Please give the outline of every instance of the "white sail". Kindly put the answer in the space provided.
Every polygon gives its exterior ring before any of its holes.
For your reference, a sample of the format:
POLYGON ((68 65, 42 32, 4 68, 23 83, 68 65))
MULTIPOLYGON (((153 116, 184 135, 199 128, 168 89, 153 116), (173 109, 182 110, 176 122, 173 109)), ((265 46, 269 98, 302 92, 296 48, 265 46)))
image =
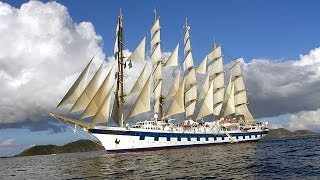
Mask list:
POLYGON ((235 86, 235 92, 241 91, 245 90, 245 86, 244 81, 242 76, 238 76, 233 82, 235 86))
POLYGON ((160 109, 161 107, 159 106, 163 106, 160 103, 161 92, 162 88, 162 79, 161 82, 160 80, 155 88, 154 93, 155 106, 154 107, 154 113, 158 113, 158 114, 160 113, 160 109))
POLYGON ((120 120, 121 122, 120 115, 120 107, 119 107, 120 105, 116 96, 115 96, 112 108, 111 118, 112 118, 114 122, 116 122, 119 126, 120 124, 120 120))
POLYGON ((187 24, 186 29, 186 30, 184 38, 184 58, 185 56, 183 64, 184 66, 184 71, 185 71, 193 67, 194 67, 194 63, 193 61, 191 45, 190 40, 190 35, 189 30, 190 32, 190 28, 187 24))
POLYGON ((154 80, 156 83, 157 86, 158 81, 163 79, 162 68, 162 63, 158 63, 155 67, 154 71, 153 72, 153 76, 154 80))
POLYGON ((187 70, 194 67, 193 59, 192 54, 192 52, 190 51, 186 53, 188 54, 187 55, 183 63, 184 71, 188 71, 187 70))
POLYGON ((187 106, 185 111, 186 117, 192 117, 193 116, 196 103, 195 99, 194 101, 193 101, 187 106))
POLYGON ((247 104, 247 98, 246 91, 242 91, 236 94, 235 95, 235 106, 242 104, 247 104))
POLYGON ((167 108, 166 117, 168 117, 177 114, 185 112, 184 99, 185 80, 186 79, 183 79, 179 86, 178 90, 177 90, 175 95, 174 96, 172 101, 168 109, 167 108))
POLYGON ((161 61, 161 49, 160 42, 161 44, 160 35, 160 26, 159 17, 154 23, 154 24, 151 29, 151 44, 150 42, 151 48, 151 62, 154 64, 160 61, 161 61))
POLYGON ((213 115, 218 116, 219 116, 223 105, 223 103, 219 103, 221 104, 217 104, 213 109, 213 115))
POLYGON ((214 110, 213 115, 218 116, 220 115, 220 112, 222 107, 224 95, 224 88, 220 88, 222 89, 218 89, 215 93, 214 91, 213 98, 214 110))
POLYGON ((207 56, 205 56, 205 57, 202 61, 200 65, 198 67, 196 72, 202 74, 206 74, 207 60, 207 56))
POLYGON ((161 19, 157 18, 153 25, 151 29, 151 39, 153 37, 157 30, 158 31, 159 31, 161 27, 160 26, 160 20, 161 19))
POLYGON ((89 83, 82 93, 73 106, 70 110, 71 113, 81 111, 85 109, 88 105, 97 91, 98 89, 98 84, 102 70, 103 62, 89 83))
POLYGON ((110 114, 110 104, 111 98, 113 94, 115 91, 116 86, 116 82, 115 82, 110 90, 103 100, 103 101, 101 105, 95 115, 92 121, 93 124, 108 122, 110 114))
POLYGON ((227 86, 227 87, 224 98, 224 99, 225 104, 228 100, 231 92, 232 83, 231 79, 233 78, 230 76, 228 85, 227 86))
POLYGON ((202 100, 206 97, 207 91, 208 93, 210 83, 209 82, 209 76, 208 74, 205 80, 204 84, 201 90, 199 95, 198 100, 202 100))
POLYGON ((150 105, 150 98, 151 92, 150 94, 151 84, 151 79, 152 75, 150 75, 137 99, 134 104, 128 117, 130 117, 129 118, 145 112, 147 112, 151 110, 150 105))
POLYGON ((223 67, 223 61, 221 56, 220 58, 216 59, 213 63, 209 65, 208 70, 209 68, 209 73, 211 78, 214 78, 216 75, 224 72, 223 67))
POLYGON ((196 100, 197 96, 197 87, 198 86, 194 85, 192 87, 185 92, 185 103, 190 102, 188 101, 196 100))
POLYGON ((80 96, 84 89, 85 89, 86 85, 87 78, 91 64, 94 58, 94 56, 93 56, 89 63, 86 66, 77 79, 57 106, 58 107, 63 106, 69 104, 75 103, 76 101, 80 96))
POLYGON ((138 46, 130 56, 127 60, 128 61, 141 62, 145 62, 145 44, 146 38, 145 36, 138 46))
POLYGON ((158 45, 155 45, 155 47, 154 51, 152 51, 151 57, 151 61, 154 65, 155 64, 160 61, 161 61, 161 49, 160 44, 156 44, 158 45))
POLYGON ((110 77, 112 73, 113 68, 111 68, 111 69, 101 85, 100 86, 98 90, 95 94, 94 96, 85 110, 82 114, 80 118, 81 119, 83 119, 89 117, 94 116, 103 102, 103 101, 107 95, 106 93, 108 84, 109 82, 110 77))
POLYGON ((173 84, 171 88, 171 89, 167 95, 167 98, 173 97, 176 93, 179 87, 180 72, 180 71, 179 69, 178 73, 173 82, 173 84))
POLYGON ((211 81, 213 81, 213 85, 214 91, 217 91, 219 89, 224 88, 224 76, 223 76, 224 74, 222 73, 220 74, 219 74, 211 81))
POLYGON ((222 55, 221 46, 216 47, 213 51, 211 51, 208 55, 208 63, 210 63, 212 61, 217 59, 218 58, 222 57, 222 55))
POLYGON ((165 66, 178 66, 178 57, 179 43, 171 54, 168 59, 164 65, 165 66))
POLYGON ((253 122, 254 121, 253 117, 249 111, 248 106, 247 108, 247 104, 243 104, 239 106, 236 106, 235 110, 235 114, 237 115, 241 115, 245 117, 245 120, 249 122, 253 122))
POLYGON ((141 91, 144 85, 144 77, 146 69, 146 63, 145 65, 139 76, 134 85, 129 94, 131 94, 136 93, 141 91))
POLYGON ((192 68, 185 77, 186 85, 186 89, 188 89, 195 84, 197 84, 196 73, 194 68, 192 68))
POLYGON ((226 117, 227 116, 235 113, 234 96, 234 84, 232 84, 231 87, 229 94, 230 94, 228 98, 224 113, 224 117, 226 117))
POLYGON ((120 27, 119 21, 117 21, 116 32, 116 37, 114 47, 114 55, 116 60, 118 58, 116 58, 118 51, 119 53, 118 44, 118 34, 120 27))
POLYGON ((153 46, 153 47, 161 42, 160 31, 161 30, 157 31, 156 32, 153 37, 152 36, 151 43, 150 42, 151 46, 153 46))
POLYGON ((213 83, 212 81, 208 90, 201 106, 198 114, 197 119, 203 118, 204 117, 213 113, 213 83))

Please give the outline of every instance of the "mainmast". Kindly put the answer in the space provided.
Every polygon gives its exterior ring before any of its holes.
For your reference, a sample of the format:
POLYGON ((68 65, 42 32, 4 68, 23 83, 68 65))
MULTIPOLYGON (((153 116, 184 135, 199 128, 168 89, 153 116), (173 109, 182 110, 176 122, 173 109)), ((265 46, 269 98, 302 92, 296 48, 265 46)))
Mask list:
POLYGON ((120 127, 124 127, 124 120, 125 122, 124 115, 124 102, 125 104, 124 95, 124 66, 123 47, 123 36, 122 17, 121 8, 120 10, 120 15, 118 18, 117 37, 117 47, 118 49, 116 53, 116 58, 118 66, 117 73, 117 85, 115 94, 116 96, 117 102, 118 108, 119 106, 120 120, 120 127))
POLYGON ((185 75, 185 103, 185 110, 186 108, 185 114, 186 118, 189 118, 194 119, 194 112, 197 99, 197 86, 196 71, 194 65, 192 54, 191 44, 190 39, 190 26, 189 26, 187 18, 186 17, 186 22, 184 28, 185 28, 184 45, 184 60, 183 64, 185 75))

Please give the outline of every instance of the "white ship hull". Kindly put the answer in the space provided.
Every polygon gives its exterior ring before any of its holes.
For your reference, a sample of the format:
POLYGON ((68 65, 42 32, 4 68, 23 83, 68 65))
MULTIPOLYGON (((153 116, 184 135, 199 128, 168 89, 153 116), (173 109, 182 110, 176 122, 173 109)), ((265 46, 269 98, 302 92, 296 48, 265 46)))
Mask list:
POLYGON ((230 143, 252 141, 257 141, 267 135, 268 129, 263 130, 261 129, 253 129, 244 132, 239 130, 234 131, 222 132, 214 133, 209 131, 205 132, 185 131, 176 131, 154 130, 150 130, 134 128, 129 129, 125 128, 111 127, 96 127, 88 130, 93 135, 98 138, 104 147, 108 152, 117 152, 140 151, 153 150, 169 148, 177 148, 187 146, 197 146, 218 144, 225 143, 230 143))

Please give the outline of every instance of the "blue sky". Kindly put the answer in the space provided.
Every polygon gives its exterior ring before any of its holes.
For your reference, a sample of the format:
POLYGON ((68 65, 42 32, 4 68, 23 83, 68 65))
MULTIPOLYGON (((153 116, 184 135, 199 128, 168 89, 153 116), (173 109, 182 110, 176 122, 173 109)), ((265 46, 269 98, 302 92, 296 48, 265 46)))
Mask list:
MULTIPOLYGON (((167 0, 159 1, 151 0, 137 1, 135 0, 131 1, 119 0, 115 1, 83 0, 79 1, 71 0, 57 1, 67 7, 70 15, 75 22, 88 21, 93 23, 98 34, 102 35, 104 43, 103 47, 107 55, 113 54, 114 28, 120 7, 124 16, 126 43, 126 47, 133 50, 145 34, 149 38, 149 30, 152 24, 153 18, 153 9, 156 8, 157 14, 161 17, 162 35, 162 46, 164 51, 172 51, 178 42, 182 41, 184 31, 182 27, 187 16, 192 29, 192 45, 194 48, 195 61, 199 62, 211 48, 214 38, 224 45, 225 60, 242 57, 248 60, 255 58, 286 59, 295 59, 301 54, 307 53, 312 48, 319 46, 320 38, 320 25, 318 21, 320 14, 318 9, 320 2, 315 0, 304 1, 300 0, 281 0, 255 1, 237 0, 215 1, 209 0, 193 1, 189 0, 181 1, 175 1, 167 0)), ((23 1, 7 1, 12 5, 19 7, 23 1)))
MULTIPOLYGON (((116 19, 121 7, 124 18, 125 47, 132 51, 144 36, 147 36, 147 49, 149 42, 150 30, 153 20, 153 9, 155 8, 161 20, 162 51, 172 51, 178 42, 181 46, 184 33, 183 25, 187 16, 191 29, 191 42, 196 66, 212 48, 214 38, 223 45, 223 51, 225 64, 236 58, 244 58, 244 61, 249 62, 253 59, 268 59, 272 62, 292 60, 298 60, 301 54, 308 54, 310 50, 320 47, 320 25, 319 21, 320 13, 320 1, 312 0, 307 1, 299 0, 279 0, 257 1, 235 0, 216 1, 210 0, 193 1, 189 0, 180 1, 164 0, 160 1, 150 0, 139 1, 135 0, 119 0, 115 1, 85 0, 78 1, 74 0, 56 1, 65 6, 74 23, 79 23, 85 21, 92 23, 97 34, 101 35, 103 44, 102 49, 107 57, 112 55, 114 42, 116 19)), ((34 144, 62 144, 80 138, 71 131, 56 133, 44 130, 34 131, 25 126, 10 128, 10 124, 7 124, 0 130, 0 155, 14 155, 18 150, 8 153, 1 143, 9 139, 15 139, 11 142, 14 147, 22 149, 34 144)), ((18 9, 26 1, 2 1, 18 9)), ((286 115, 294 111, 288 110, 282 113, 286 115)), ((283 112, 274 113, 275 117, 283 112)), ((313 108, 306 108, 306 110, 316 110, 313 108)), ((36 122, 31 124, 36 127, 36 122)), ((300 109, 294 112, 300 112, 300 109)))

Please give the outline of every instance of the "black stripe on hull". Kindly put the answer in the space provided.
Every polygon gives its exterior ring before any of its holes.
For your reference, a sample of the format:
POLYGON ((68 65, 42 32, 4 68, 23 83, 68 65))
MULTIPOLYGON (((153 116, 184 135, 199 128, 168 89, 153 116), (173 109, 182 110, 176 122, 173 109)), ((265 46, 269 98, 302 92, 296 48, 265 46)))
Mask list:
MULTIPOLYGON (((197 144, 190 145, 186 145, 168 146, 157 147, 143 148, 128 149, 114 150, 105 150, 109 153, 114 154, 119 153, 136 152, 141 152, 154 151, 161 150, 178 149, 190 147, 194 147, 209 146, 225 144, 232 143, 230 142, 217 142, 215 143, 197 144)), ((256 142, 260 140, 247 140, 245 141, 240 141, 235 143, 243 143, 256 142)))

